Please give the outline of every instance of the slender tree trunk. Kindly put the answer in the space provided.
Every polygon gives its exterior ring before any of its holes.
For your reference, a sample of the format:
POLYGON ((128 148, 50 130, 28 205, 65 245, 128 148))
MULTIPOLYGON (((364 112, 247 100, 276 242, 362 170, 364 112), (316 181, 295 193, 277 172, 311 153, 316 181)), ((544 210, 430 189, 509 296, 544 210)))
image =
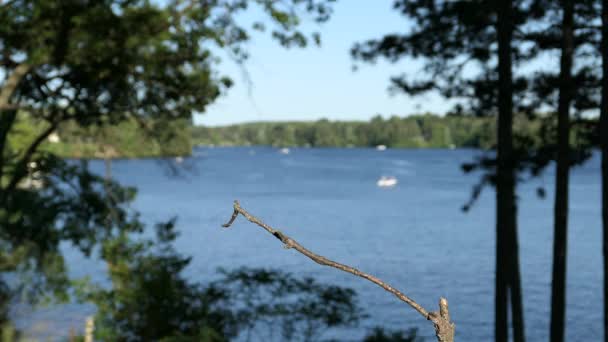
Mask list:
POLYGON ((16 92, 19 85, 22 80, 32 68, 31 64, 23 63, 15 68, 5 80, 0 88, 0 188, 2 188, 2 183, 3 169, 5 161, 4 153, 4 149, 6 145, 7 135, 15 121, 17 113, 17 105, 13 106, 11 102, 16 92))
POLYGON ((511 58, 511 41, 512 37, 511 16, 511 1, 503 0, 499 3, 497 14, 498 58, 499 87, 497 137, 498 141, 497 156, 496 213, 496 261, 495 306, 495 342, 507 342, 508 338, 508 280, 510 276, 509 249, 509 230, 511 226, 513 211, 512 193, 514 185, 513 173, 511 165, 512 161, 512 110, 513 104, 511 58))
POLYGON ((608 0, 602 0, 602 42, 601 46, 602 60, 602 92, 600 122, 600 143, 602 158, 602 208, 603 230, 603 245, 604 289, 604 341, 608 342, 608 0))
POLYGON ((556 186, 554 210, 554 235, 553 268, 551 319, 551 342, 564 342, 565 312, 567 236, 569 167, 570 167, 569 134, 570 129, 569 112, 572 94, 571 89, 572 78, 571 73, 573 58, 573 28, 574 2, 570 0, 563 0, 562 47, 562 52, 560 64, 560 69, 558 115, 558 145, 556 171, 556 186))
POLYGON ((4 165, 6 156, 5 155, 5 148, 7 144, 8 135, 13 125, 16 120, 17 110, 6 110, 4 111, 0 109, 0 189, 4 188, 2 179, 4 174, 4 165))
MULTIPOLYGON (((8 194, 4 190, 4 165, 8 156, 5 150, 8 142, 8 134, 16 121, 17 111, 12 109, 6 110, 2 110, 0 107, 0 210, 10 210, 7 199, 8 194)), ((3 327, 7 328, 10 321, 9 317, 10 301, 11 297, 8 290, 8 285, 2 280, 0 280, 0 331, 3 327)), ((5 217, 0 217, 0 227, 7 227, 9 218, 5 217)))
POLYGON ((514 339, 515 342, 524 342, 525 340, 524 320, 523 307, 523 298, 521 286, 521 278, 519 264, 519 251, 518 244, 517 221, 517 211, 515 199, 515 184, 513 184, 511 195, 512 205, 512 218, 510 233, 510 242, 509 240, 510 252, 509 259, 511 263, 511 277, 509 281, 509 285, 511 298, 512 316, 513 321, 514 339))
POLYGON ((11 100, 17 89, 22 79, 29 73, 32 68, 32 65, 26 63, 22 63, 15 68, 5 81, 3 86, 0 89, 0 112, 9 109, 18 109, 12 106, 11 100))

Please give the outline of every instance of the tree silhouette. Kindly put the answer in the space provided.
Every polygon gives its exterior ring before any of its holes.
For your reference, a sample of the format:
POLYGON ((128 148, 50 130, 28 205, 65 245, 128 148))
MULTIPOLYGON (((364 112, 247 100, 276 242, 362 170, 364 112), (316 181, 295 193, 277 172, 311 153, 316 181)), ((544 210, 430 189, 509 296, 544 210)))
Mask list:
POLYGON ((602 162, 601 161, 602 184, 602 211, 603 233, 603 257, 604 289, 603 293, 604 299, 604 340, 608 342, 608 0, 602 0, 602 7, 601 49, 602 69, 601 98, 600 124, 599 125, 600 145, 602 162))
POLYGON ((574 2, 569 0, 562 1, 563 7, 560 71, 560 83, 558 113, 557 161, 556 168, 556 186, 554 212, 554 234, 553 267, 551 318, 551 341, 560 342, 564 340, 565 314, 566 268, 568 215, 568 196, 570 157, 570 115, 572 79, 571 71, 573 62, 574 46, 573 41, 574 2))
POLYGON ((454 114, 497 115, 497 137, 496 154, 481 158, 478 162, 464 166, 465 170, 485 169, 486 173, 474 190, 473 197, 477 197, 485 184, 496 185, 496 231, 497 235, 496 270, 495 337, 497 341, 507 341, 507 306, 509 289, 513 315, 514 341, 524 341, 523 303, 519 268, 516 215, 516 180, 515 173, 520 167, 517 162, 522 148, 514 149, 513 118, 515 110, 527 106, 524 95, 528 84, 524 76, 513 77, 512 66, 524 64, 535 56, 524 45, 514 43, 522 41, 522 37, 515 35, 537 16, 542 16, 544 12, 523 2, 496 1, 394 1, 394 9, 413 21, 412 29, 406 34, 389 34, 380 39, 357 44, 352 49, 354 59, 371 62, 382 57, 394 62, 406 57, 423 59, 426 78, 412 79, 409 74, 391 78, 391 87, 413 96, 433 91, 446 98, 455 99, 457 103, 453 110, 454 114))

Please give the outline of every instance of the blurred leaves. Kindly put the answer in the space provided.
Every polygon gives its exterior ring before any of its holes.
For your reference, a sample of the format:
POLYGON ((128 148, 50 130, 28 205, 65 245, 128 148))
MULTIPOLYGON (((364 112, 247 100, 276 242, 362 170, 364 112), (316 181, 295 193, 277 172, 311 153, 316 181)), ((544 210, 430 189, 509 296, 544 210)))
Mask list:
POLYGON ((156 238, 147 240, 140 236, 122 234, 104 242, 101 256, 107 263, 111 281, 111 287, 96 285, 84 280, 77 284, 79 299, 94 303, 98 309, 96 317, 96 336, 103 340, 148 341, 152 340, 179 341, 194 338, 205 341, 222 341, 242 335, 267 333, 266 338, 295 341, 300 340, 306 341, 317 340, 325 329, 354 326, 364 316, 357 304, 355 292, 345 288, 320 284, 310 278, 299 279, 287 273, 262 269, 243 268, 232 271, 221 271, 221 277, 205 286, 187 280, 183 274, 190 262, 190 258, 179 255, 171 243, 178 237, 173 220, 156 226, 156 238))
POLYGON ((335 286, 320 284, 311 278, 297 278, 289 273, 275 270, 241 268, 231 271, 220 270, 222 277, 211 284, 211 288, 225 294, 222 306, 231 308, 241 327, 247 334, 265 332, 266 335, 256 335, 258 340, 274 340, 278 339, 288 341, 318 341, 325 330, 336 327, 354 327, 364 316, 362 309, 358 307, 355 292, 351 289, 335 286))
MULTIPOLYGON (((160 154, 189 154, 190 141, 185 128, 190 124, 192 113, 202 112, 232 85, 232 81, 215 72, 219 51, 227 51, 240 63, 247 58, 246 44, 250 37, 237 17, 249 7, 257 7, 266 18, 272 34, 285 46, 304 46, 310 36, 300 31, 303 15, 309 15, 314 22, 322 23, 330 17, 332 0, 294 0, 283 2, 264 0, 222 0, 200 1, 172 0, 161 4, 144 1, 119 0, 97 1, 14 0, 0 6, 0 72, 0 89, 7 89, 6 78, 21 65, 31 65, 9 100, 10 108, 0 112, 0 277, 2 308, 6 308, 8 300, 23 295, 32 301, 39 301, 49 294, 64 301, 70 284, 60 245, 71 244, 88 256, 98 247, 110 248, 110 240, 120 249, 128 235, 144 230, 137 213, 128 209, 136 192, 90 172, 85 161, 62 160, 58 156, 72 153, 81 157, 143 154, 156 143, 160 154), (58 131, 71 141, 71 151, 44 144, 49 136, 58 131), (123 128, 138 125, 146 135, 145 139, 128 134, 136 131, 123 128)), ((180 269, 185 260, 176 258, 167 261, 164 272, 180 269)), ((118 272, 128 266, 115 262, 118 272)))
POLYGON ((422 342, 423 338, 419 337, 415 328, 410 329, 405 332, 401 331, 388 331, 380 327, 375 327, 372 332, 364 338, 363 342, 422 342))

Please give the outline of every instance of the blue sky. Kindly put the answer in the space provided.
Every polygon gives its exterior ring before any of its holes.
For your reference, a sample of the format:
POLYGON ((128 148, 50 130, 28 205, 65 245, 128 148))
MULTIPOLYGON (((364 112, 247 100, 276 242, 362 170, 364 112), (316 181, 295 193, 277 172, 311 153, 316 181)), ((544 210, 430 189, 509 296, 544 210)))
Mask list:
POLYGON ((390 32, 403 32, 407 30, 408 21, 392 9, 392 0, 339 0, 335 6, 334 14, 329 22, 320 27, 323 43, 320 48, 311 46, 305 49, 284 49, 266 35, 256 34, 249 45, 250 59, 245 66, 253 83, 250 90, 247 85, 238 66, 226 59, 219 65, 219 72, 233 78, 236 84, 228 93, 208 108, 204 114, 195 116, 195 124, 218 125, 254 121, 299 120, 315 120, 321 118, 336 120, 366 120, 377 114, 385 116, 397 115, 402 116, 425 111, 443 113, 450 107, 445 101, 434 95, 412 98, 402 95, 391 96, 387 90, 390 76, 404 72, 415 75, 419 66, 414 61, 405 61, 397 65, 381 62, 374 65, 361 65, 357 72, 352 71, 353 61, 350 56, 349 51, 353 43, 379 37, 390 32))

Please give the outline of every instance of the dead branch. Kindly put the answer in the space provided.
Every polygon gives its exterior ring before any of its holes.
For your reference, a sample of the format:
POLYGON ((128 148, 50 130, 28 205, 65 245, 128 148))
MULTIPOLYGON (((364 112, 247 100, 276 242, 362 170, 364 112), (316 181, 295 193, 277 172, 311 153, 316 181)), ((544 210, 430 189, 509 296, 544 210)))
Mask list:
POLYGON ((360 271, 353 267, 336 262, 314 253, 302 246, 296 241, 278 230, 273 228, 249 213, 241 207, 238 201, 235 201, 233 214, 228 222, 222 225, 225 228, 230 227, 237 218, 239 214, 243 216, 249 221, 261 227, 281 241, 287 249, 294 249, 320 265, 332 267, 368 280, 376 284, 394 295, 400 300, 408 304, 425 318, 433 323, 438 342, 454 342, 454 337, 455 325, 451 322, 448 307, 448 301, 444 298, 440 298, 438 312, 429 312, 408 296, 376 277, 360 271))

